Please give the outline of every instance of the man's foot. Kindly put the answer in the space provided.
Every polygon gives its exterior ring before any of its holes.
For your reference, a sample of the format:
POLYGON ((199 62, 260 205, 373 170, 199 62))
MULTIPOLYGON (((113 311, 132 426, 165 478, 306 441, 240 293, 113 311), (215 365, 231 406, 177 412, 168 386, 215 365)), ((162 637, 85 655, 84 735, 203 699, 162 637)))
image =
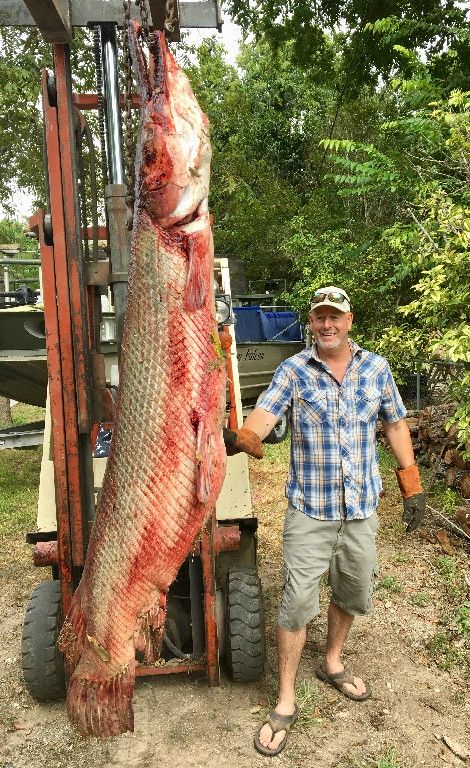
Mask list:
POLYGON ((356 701, 363 701, 367 699, 371 696, 371 689, 368 683, 363 680, 359 677, 353 676, 351 672, 343 666, 342 669, 334 671, 325 671, 322 665, 315 673, 319 679, 330 684, 346 697, 356 701))
POLYGON ((286 714, 274 710, 270 712, 264 723, 258 729, 254 737, 254 747, 262 754, 268 756, 273 756, 279 754, 286 745, 288 733, 291 727, 297 719, 298 715, 298 709, 296 704, 294 711, 286 714))

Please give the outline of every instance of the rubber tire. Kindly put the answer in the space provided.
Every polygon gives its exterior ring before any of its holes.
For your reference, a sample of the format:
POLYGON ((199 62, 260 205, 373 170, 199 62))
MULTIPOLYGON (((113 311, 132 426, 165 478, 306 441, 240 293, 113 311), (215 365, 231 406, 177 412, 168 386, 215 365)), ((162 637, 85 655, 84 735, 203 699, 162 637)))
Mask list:
POLYGON ((230 675, 235 682, 250 682, 258 680, 263 675, 265 659, 265 644, 264 615, 261 585, 256 568, 238 566, 229 568, 227 577, 226 598, 226 627, 225 660, 230 675))
POLYGON ((34 590, 27 607, 24 621, 22 641, 22 663, 23 675, 26 687, 31 696, 39 701, 52 701, 64 699, 66 692, 66 683, 64 657, 57 647, 57 640, 61 624, 61 601, 60 584, 58 580, 39 583, 34 590))
POLYGON ((289 431, 289 418, 287 413, 284 413, 280 420, 266 437, 263 442, 270 444, 277 444, 283 442, 287 438, 289 431))

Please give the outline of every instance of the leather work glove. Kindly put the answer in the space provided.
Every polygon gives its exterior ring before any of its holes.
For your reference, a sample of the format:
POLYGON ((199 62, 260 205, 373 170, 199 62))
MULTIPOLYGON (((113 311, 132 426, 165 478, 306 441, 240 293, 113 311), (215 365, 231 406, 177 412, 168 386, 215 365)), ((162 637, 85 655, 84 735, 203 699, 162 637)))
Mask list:
POLYGON ((232 456, 238 453, 243 452, 258 459, 264 458, 264 448, 258 435, 249 429, 243 427, 235 430, 231 430, 226 428, 223 429, 223 437, 226 449, 227 455, 232 456))
POLYGON ((406 533, 411 533, 421 524, 426 510, 426 496, 423 492, 417 464, 414 464, 409 467, 395 470, 399 487, 403 498, 403 503, 404 509, 403 516, 403 520, 406 525, 406 533))

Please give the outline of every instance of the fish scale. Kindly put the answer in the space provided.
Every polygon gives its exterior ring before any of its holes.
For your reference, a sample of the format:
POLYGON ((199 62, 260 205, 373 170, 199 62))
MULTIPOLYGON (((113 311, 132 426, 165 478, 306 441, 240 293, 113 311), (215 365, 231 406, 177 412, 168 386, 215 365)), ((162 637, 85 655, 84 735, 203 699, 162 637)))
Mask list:
POLYGON ((141 119, 134 224, 129 272, 129 286, 121 353, 120 386, 112 444, 88 549, 83 575, 62 630, 59 643, 65 655, 70 677, 67 698, 67 712, 82 734, 114 735, 133 728, 132 698, 134 685, 136 649, 143 650, 147 659, 152 661, 161 647, 167 591, 214 505, 225 474, 225 452, 222 439, 226 379, 225 364, 218 346, 212 278, 213 247, 207 205, 210 152, 207 121, 198 106, 188 82, 168 50, 162 34, 157 33, 147 64, 141 48, 139 25, 132 23, 128 31, 141 94, 141 119))

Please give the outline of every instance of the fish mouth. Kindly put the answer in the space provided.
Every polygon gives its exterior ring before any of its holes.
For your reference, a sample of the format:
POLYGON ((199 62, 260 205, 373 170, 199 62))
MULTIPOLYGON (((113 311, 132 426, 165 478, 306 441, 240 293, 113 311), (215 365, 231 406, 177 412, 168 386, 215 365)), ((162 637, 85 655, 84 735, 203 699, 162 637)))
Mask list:
POLYGON ((148 41, 148 51, 144 51, 141 25, 132 21, 128 28, 131 53, 141 96, 141 134, 145 137, 138 149, 136 164, 137 171, 136 188, 143 206, 159 226, 165 228, 194 221, 200 214, 200 209, 207 201, 209 185, 211 151, 207 118, 199 107, 188 79, 176 62, 166 43, 163 33, 159 31, 152 34, 148 41))

